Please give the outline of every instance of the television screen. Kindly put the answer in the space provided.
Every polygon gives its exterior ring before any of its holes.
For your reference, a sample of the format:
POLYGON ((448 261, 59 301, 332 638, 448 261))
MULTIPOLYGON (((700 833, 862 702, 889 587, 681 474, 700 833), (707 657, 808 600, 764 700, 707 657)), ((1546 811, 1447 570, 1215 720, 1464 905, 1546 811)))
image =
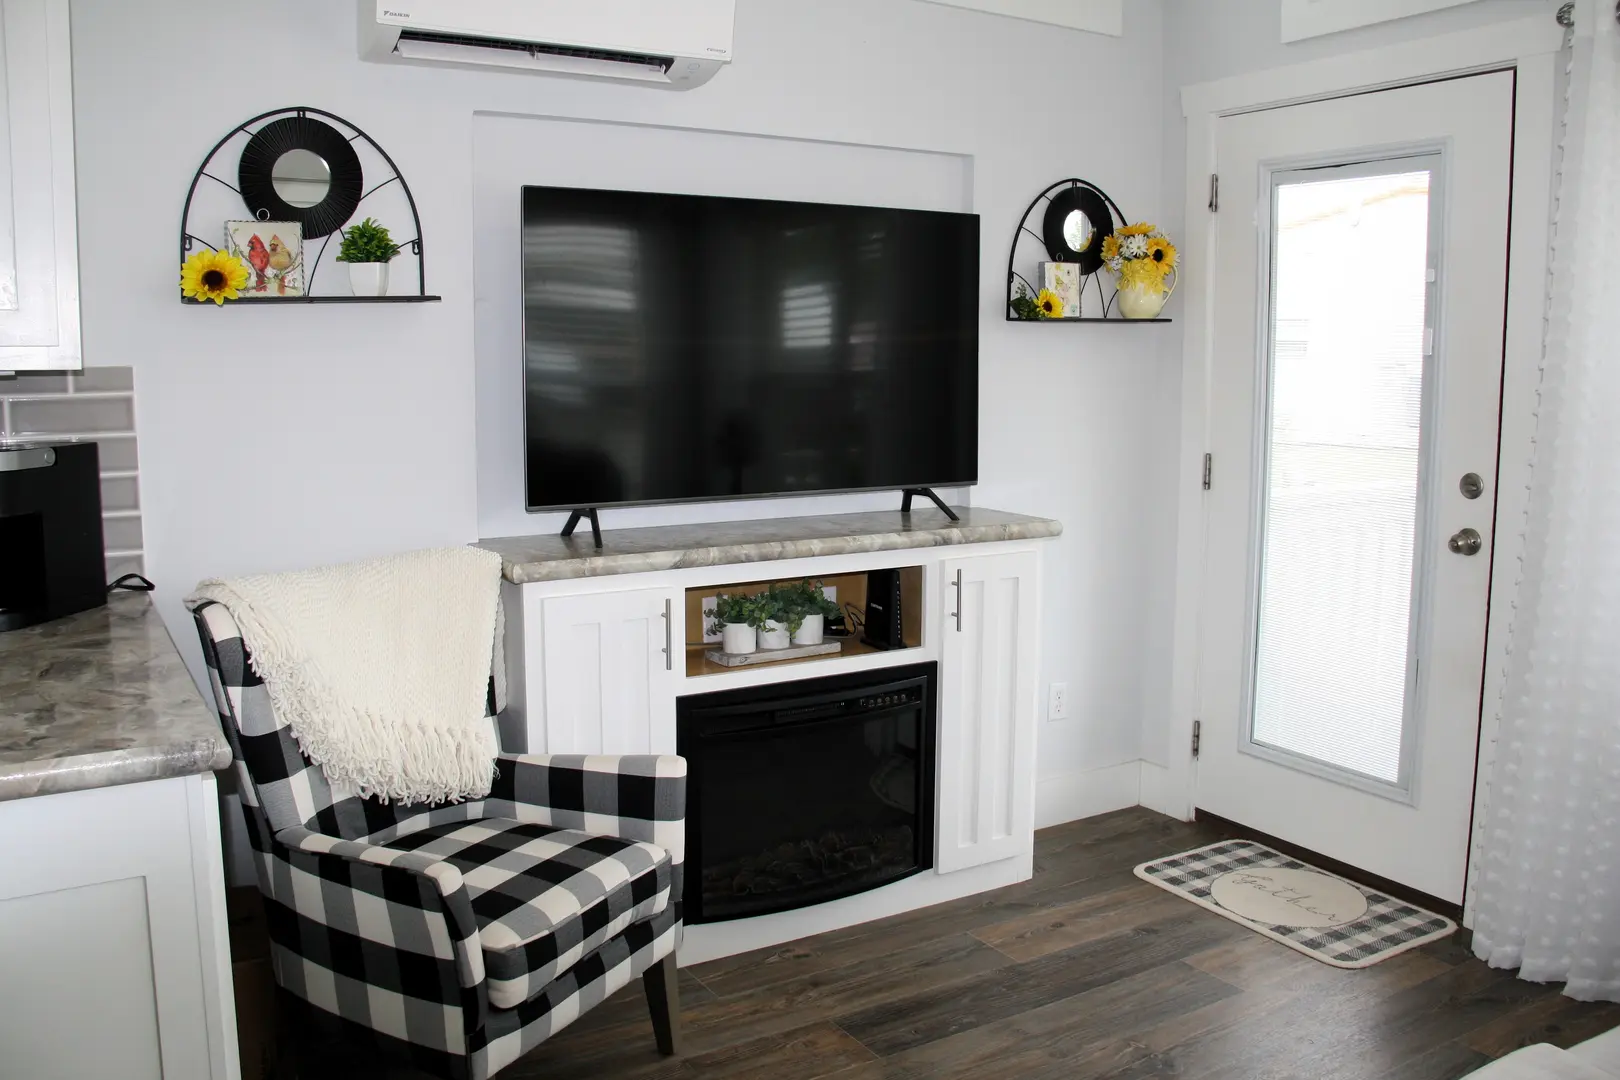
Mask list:
POLYGON ((526 500, 530 510, 974 483, 977 477, 979 219, 976 215, 825 204, 545 187, 523 188, 523 244, 526 500))

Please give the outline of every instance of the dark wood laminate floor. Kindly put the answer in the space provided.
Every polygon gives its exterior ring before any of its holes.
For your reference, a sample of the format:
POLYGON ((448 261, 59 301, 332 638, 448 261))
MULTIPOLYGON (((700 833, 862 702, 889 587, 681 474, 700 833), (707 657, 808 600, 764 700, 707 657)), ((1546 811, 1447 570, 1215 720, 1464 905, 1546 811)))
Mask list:
POLYGON ((685 1051, 673 1059, 657 1055, 639 980, 504 1073, 513 1080, 683 1080, 760 1077, 766 1080, 909 1080, 1187 1077, 1204 1079, 1446 1080, 1531 1041, 1569 1045, 1620 1024, 1620 1005, 1580 1003, 1483 965, 1453 937, 1357 972, 1329 968, 1134 878, 1132 868, 1141 861, 1220 838, 1221 833, 1137 809, 1044 830, 1037 835, 1035 876, 1021 885, 774 948, 682 969, 685 1051))

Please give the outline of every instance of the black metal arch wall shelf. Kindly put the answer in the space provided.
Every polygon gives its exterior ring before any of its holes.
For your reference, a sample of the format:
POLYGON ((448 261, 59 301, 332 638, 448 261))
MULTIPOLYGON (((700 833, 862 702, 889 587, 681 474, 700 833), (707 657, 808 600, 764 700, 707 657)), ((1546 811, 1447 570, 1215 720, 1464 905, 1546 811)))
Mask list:
MULTIPOLYGON (((306 246, 319 238, 322 242, 313 260, 306 261, 305 295, 296 297, 243 296, 230 303, 298 304, 303 303, 403 303, 440 301, 441 296, 427 294, 421 221, 413 193, 390 155, 363 130, 333 113, 318 108, 303 106, 269 110, 241 123, 216 142, 194 174, 183 206, 179 256, 182 264, 198 243, 214 251, 216 246, 195 233, 190 219, 199 185, 205 178, 239 195, 249 217, 299 221, 304 225, 306 246), (418 291, 414 294, 379 296, 312 294, 319 265, 329 243, 354 217, 365 199, 397 182, 409 206, 415 236, 399 245, 417 258, 418 291), (299 148, 315 149, 331 170, 330 194, 314 207, 300 208, 284 202, 268 180, 269 168, 283 152, 299 148), (354 144, 361 139, 372 148, 391 172, 386 178, 368 187, 354 144), (237 164, 227 171, 214 167, 227 145, 244 135, 247 140, 237 164), (235 185, 217 174, 236 172, 235 185)), ((208 303, 183 296, 182 303, 208 303)))
POLYGON ((1129 319, 1113 313, 1117 290, 1104 292, 1102 246, 1104 239, 1129 222, 1113 199, 1087 180, 1071 177, 1051 184, 1032 200, 1021 218, 1010 246, 1007 265, 1007 322, 1064 323, 1166 323, 1169 318, 1129 319), (1032 237, 1044 256, 1055 262, 1078 263, 1082 274, 1080 316, 1045 319, 1028 319, 1017 316, 1011 304, 1020 283, 1034 297, 1040 290, 1015 269, 1022 241, 1032 237), (1065 225, 1073 212, 1083 213, 1090 231, 1079 248, 1074 247, 1065 225), (1087 290, 1095 288, 1098 315, 1085 315, 1087 290), (1031 227, 1030 218, 1044 202, 1039 234, 1031 227))

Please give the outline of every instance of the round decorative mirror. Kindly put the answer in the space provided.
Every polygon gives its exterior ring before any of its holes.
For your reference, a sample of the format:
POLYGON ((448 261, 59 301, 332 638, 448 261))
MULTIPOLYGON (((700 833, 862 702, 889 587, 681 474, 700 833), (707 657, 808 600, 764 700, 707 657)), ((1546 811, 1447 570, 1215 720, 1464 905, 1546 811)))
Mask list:
POLYGON ((1083 211, 1076 209, 1069 212, 1064 220, 1063 233, 1065 241, 1069 248, 1081 252, 1089 245, 1093 229, 1089 220, 1083 211))
POLYGON ((363 195, 364 178, 359 159, 349 139, 332 126, 306 115, 292 115, 270 122, 253 134, 242 152, 238 172, 240 192, 251 216, 266 220, 300 222, 305 241, 325 236, 343 227, 351 219, 363 195))
POLYGON ((295 207, 306 208, 318 205, 326 198, 330 187, 331 173, 326 161, 309 149, 293 149, 282 154, 273 165, 271 177, 273 189, 288 204, 295 207))
POLYGON ((1042 240, 1052 261, 1078 263, 1082 274, 1093 274, 1102 267, 1101 249, 1103 240, 1114 232, 1114 220, 1107 201, 1096 189, 1076 183, 1056 192, 1049 201, 1042 222, 1042 240))

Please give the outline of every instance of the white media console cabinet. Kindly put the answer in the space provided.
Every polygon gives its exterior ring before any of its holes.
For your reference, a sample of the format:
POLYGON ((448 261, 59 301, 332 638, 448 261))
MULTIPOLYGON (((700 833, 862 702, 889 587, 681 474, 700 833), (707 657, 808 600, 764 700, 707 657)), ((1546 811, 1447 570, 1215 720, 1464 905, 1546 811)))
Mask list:
POLYGON ((677 700, 688 695, 935 661, 938 666, 933 868, 873 890, 790 911, 688 927, 679 960, 689 964, 779 943, 1019 882, 1032 874, 1034 787, 1043 541, 1061 532, 1058 522, 977 508, 957 508, 958 522, 937 511, 889 512, 609 531, 598 549, 588 535, 490 539, 479 544, 504 556, 508 703, 502 730, 503 746, 532 753, 677 753, 677 700), (839 589, 838 601, 860 607, 868 571, 899 569, 905 622, 904 647, 879 651, 852 640, 840 655, 733 668, 704 660, 702 604, 719 592, 811 577, 839 589))

